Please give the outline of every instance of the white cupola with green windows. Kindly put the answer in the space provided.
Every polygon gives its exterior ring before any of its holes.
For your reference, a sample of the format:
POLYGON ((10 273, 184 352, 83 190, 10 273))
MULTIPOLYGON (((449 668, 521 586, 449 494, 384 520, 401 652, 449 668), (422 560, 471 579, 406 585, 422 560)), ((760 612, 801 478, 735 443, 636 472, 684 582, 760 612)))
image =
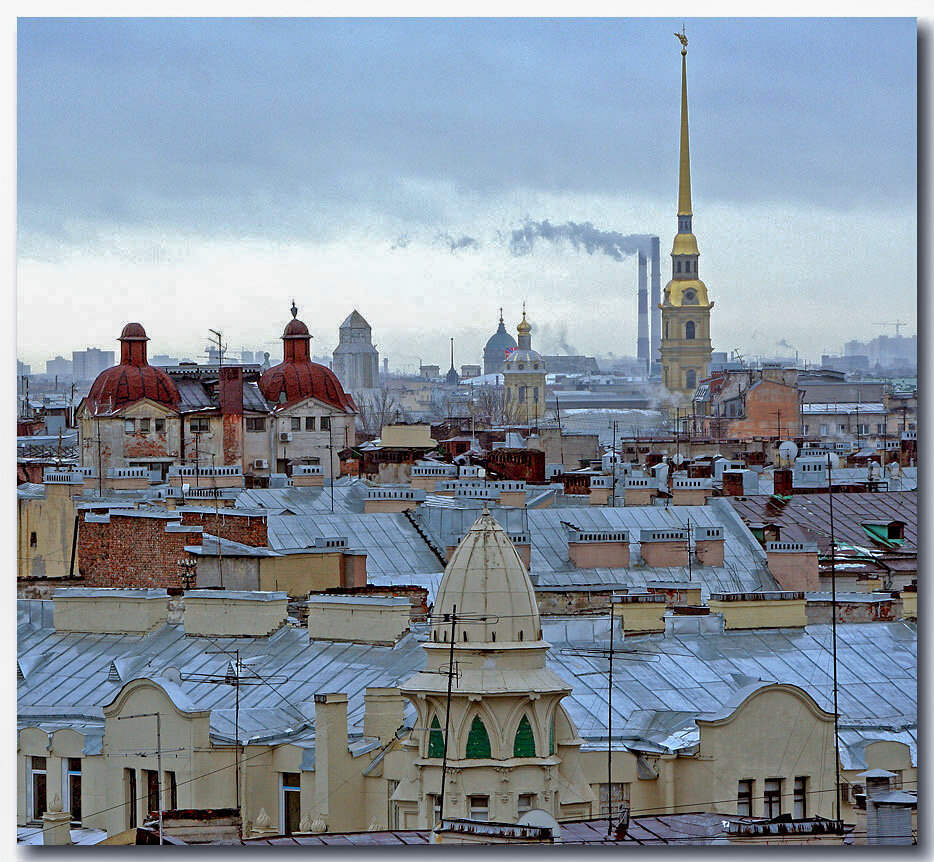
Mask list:
POLYGON ((444 816, 514 823, 527 809, 540 807, 556 817, 584 816, 589 812, 594 793, 582 780, 578 762, 581 740, 560 702, 572 688, 545 664, 550 645, 543 640, 535 593, 526 568, 505 531, 486 509, 453 553, 440 584, 432 615, 425 668, 401 686, 402 693, 415 705, 416 717, 411 746, 416 751, 414 787, 399 787, 399 798, 414 795, 419 799, 419 828, 432 827, 439 816, 446 719, 449 742, 446 765, 444 816), (449 717, 447 713, 448 670, 454 656, 449 717))

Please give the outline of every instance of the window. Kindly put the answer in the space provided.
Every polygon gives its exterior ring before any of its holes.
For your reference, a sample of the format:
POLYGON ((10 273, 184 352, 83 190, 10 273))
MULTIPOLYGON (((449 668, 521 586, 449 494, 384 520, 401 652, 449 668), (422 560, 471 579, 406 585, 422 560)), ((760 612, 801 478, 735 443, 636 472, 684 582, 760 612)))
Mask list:
POLYGON ((685 326, 685 338, 688 340, 695 340, 696 326, 694 321, 688 321, 685 326))
POLYGON ((30 534, 30 548, 37 548, 37 533, 33 531, 30 534))
POLYGON ((469 798, 469 818, 473 820, 486 821, 489 819, 489 797, 484 795, 471 795, 469 798))
POLYGON ((261 417, 246 417, 246 432, 262 432, 266 430, 265 422, 265 418, 261 417))
POLYGON ((442 758, 444 755, 444 739, 439 720, 436 714, 432 720, 429 733, 428 754, 428 758, 442 758))
POLYGON ((825 437, 828 433, 828 425, 824 423, 820 424, 820 435, 825 437))
POLYGON ((80 823, 81 819, 81 758, 63 758, 63 766, 65 772, 63 786, 63 796, 64 810, 70 811, 72 822, 80 823))
POLYGON ((165 418, 158 418, 154 420, 154 431, 157 433, 164 433, 165 429, 165 418))
POLYGON ((291 421, 290 430, 295 431, 301 431, 302 425, 301 417, 291 417, 291 421))
POLYGON ((516 732, 514 742, 513 757, 536 757, 534 735, 527 715, 523 715, 516 732))
POLYGON ((135 433, 135 419, 125 419, 125 433, 131 434, 135 433))
POLYGON ((550 723, 549 736, 549 754, 551 755, 555 754, 556 748, 555 739, 556 735, 555 728, 556 717, 553 715, 550 723))
POLYGON ((168 792, 168 810, 177 810, 178 806, 177 781, 175 771, 165 771, 165 786, 168 792))
POLYGON ((128 807, 128 814, 127 818, 128 828, 135 828, 137 825, 137 810, 136 773, 135 769, 126 768, 124 771, 125 795, 125 800, 128 807))
POLYGON ((764 783, 763 802, 763 816, 770 819, 777 817, 781 814, 781 803, 782 779, 776 778, 766 779, 764 783))
POLYGON ((143 770, 146 793, 147 806, 146 811, 150 813, 155 813, 159 811, 160 807, 158 776, 158 772, 155 770, 143 770))
POLYGON ((527 793, 518 795, 517 812, 519 817, 531 810, 536 806, 536 798, 535 794, 527 793))
POLYGON ((696 386, 696 372, 692 369, 688 369, 685 376, 686 382, 686 388, 690 389, 694 389, 696 386))
POLYGON ((607 815, 611 813, 614 817, 618 817, 622 809, 629 807, 630 797, 630 784, 615 782, 611 784, 601 783, 599 787, 599 793, 600 815, 607 815))
POLYGON ((466 758, 471 759, 483 759, 491 757, 491 748, 489 736, 482 720, 479 715, 476 715, 472 722, 467 741, 466 750, 466 758))
POLYGON ((520 386, 518 390, 518 398, 519 402, 526 402, 526 387, 520 386))
POLYGON ((331 427, 331 416, 321 416, 320 419, 320 431, 330 431, 331 427))
POLYGON ((200 418, 192 418, 190 421, 190 429, 192 433, 203 433, 209 431, 209 419, 205 417, 200 418))
POLYGON ((430 816, 430 822, 433 827, 441 818, 440 794, 428 793, 428 801, 430 816))
POLYGON ((140 420, 140 431, 147 434, 150 430, 150 418, 144 418, 140 420))
POLYGON ((300 822, 300 774, 283 772, 281 776, 281 823, 283 834, 289 835, 298 830, 300 822))
POLYGON ((681 273, 681 261, 679 260, 677 261, 676 262, 676 271, 677 273, 681 273))
POLYGON ((315 420, 315 416, 309 416, 305 418, 305 431, 314 431, 316 427, 315 420))
POLYGON ((31 811, 33 820, 40 820, 47 809, 47 786, 46 757, 32 756, 29 761, 31 776, 30 783, 32 794, 32 802, 31 811))
POLYGON ((807 801, 806 803, 808 778, 805 776, 799 776, 794 779, 793 812, 794 819, 803 819, 807 817, 807 801))
POLYGON ((885 433, 885 425, 883 424, 876 424, 876 434, 881 435, 885 433))
POLYGON ((809 426, 805 424, 805 425, 802 426, 802 433, 806 436, 809 432, 809 426))
POLYGON ((533 399, 534 403, 538 403, 539 399, 539 389, 538 387, 534 387, 533 392, 533 399))
POLYGON ((750 779, 745 779, 738 782, 737 809, 737 814, 741 816, 752 817, 752 804, 754 781, 750 779))

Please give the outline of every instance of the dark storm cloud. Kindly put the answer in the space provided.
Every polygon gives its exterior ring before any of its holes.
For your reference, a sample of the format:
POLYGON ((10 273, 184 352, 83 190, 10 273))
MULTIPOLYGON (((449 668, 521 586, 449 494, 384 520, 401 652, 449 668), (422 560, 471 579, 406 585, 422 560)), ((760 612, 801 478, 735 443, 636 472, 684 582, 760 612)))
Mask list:
MULTIPOLYGON (((94 234, 94 224, 184 230, 203 235, 322 239, 342 235, 350 222, 387 217, 423 226, 437 224, 447 202, 422 190, 427 183, 482 197, 523 189, 546 193, 674 197, 680 68, 670 20, 505 20, 21 19, 18 23, 18 187, 21 229, 78 244, 94 234)), ((688 21, 692 146, 696 199, 749 203, 778 201, 844 208, 913 201, 915 192, 915 25, 913 20, 863 21, 786 20, 688 21)))

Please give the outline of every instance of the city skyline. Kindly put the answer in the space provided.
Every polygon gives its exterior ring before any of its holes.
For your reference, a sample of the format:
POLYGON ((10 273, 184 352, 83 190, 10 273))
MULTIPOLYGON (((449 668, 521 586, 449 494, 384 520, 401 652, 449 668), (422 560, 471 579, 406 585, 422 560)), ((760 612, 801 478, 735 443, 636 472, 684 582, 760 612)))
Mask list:
MULTIPOLYGON (((311 330, 315 353, 331 353, 340 321, 356 306, 373 326, 376 345, 393 367, 444 360, 449 336, 457 339, 457 363, 476 362, 503 305, 512 332, 526 299, 536 345, 545 353, 565 346, 586 354, 636 355, 636 259, 546 240, 519 254, 509 238, 530 220, 593 225, 598 231, 661 236, 663 281, 669 277, 677 182, 678 48, 669 19, 574 21, 328 21, 196 20, 76 21, 23 19, 19 27, 19 356, 35 366, 53 354, 90 345, 111 349, 124 322, 137 319, 148 328, 153 353, 188 356, 210 326, 223 329, 231 349, 275 349, 293 294, 311 330)), ((704 277, 717 301, 712 324, 713 350, 769 355, 793 352, 813 361, 852 340, 892 333, 877 323, 906 319, 912 335, 916 297, 915 20, 689 20, 691 127, 696 232, 703 238, 704 277), (873 298, 885 284, 885 309, 873 298)))

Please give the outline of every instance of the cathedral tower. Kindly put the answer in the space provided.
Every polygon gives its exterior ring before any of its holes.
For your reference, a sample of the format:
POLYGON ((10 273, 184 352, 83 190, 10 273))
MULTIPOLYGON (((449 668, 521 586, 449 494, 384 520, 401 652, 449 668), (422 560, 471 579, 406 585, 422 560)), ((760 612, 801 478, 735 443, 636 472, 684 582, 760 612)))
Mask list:
POLYGON ((710 337, 710 312, 715 304, 709 300, 706 286, 699 278, 697 241, 693 234, 686 73, 687 38, 682 34, 676 34, 682 43, 682 76, 678 228, 672 251, 672 278, 665 287, 661 305, 662 331, 660 354, 663 385, 683 403, 689 403, 699 380, 707 376, 712 351, 710 337))
POLYGON ((531 326, 526 319, 525 309, 523 306, 523 317, 517 328, 518 342, 517 348, 509 352, 504 364, 505 413, 508 422, 521 425, 537 423, 545 414, 546 384, 545 363, 540 354, 531 347, 531 326))

